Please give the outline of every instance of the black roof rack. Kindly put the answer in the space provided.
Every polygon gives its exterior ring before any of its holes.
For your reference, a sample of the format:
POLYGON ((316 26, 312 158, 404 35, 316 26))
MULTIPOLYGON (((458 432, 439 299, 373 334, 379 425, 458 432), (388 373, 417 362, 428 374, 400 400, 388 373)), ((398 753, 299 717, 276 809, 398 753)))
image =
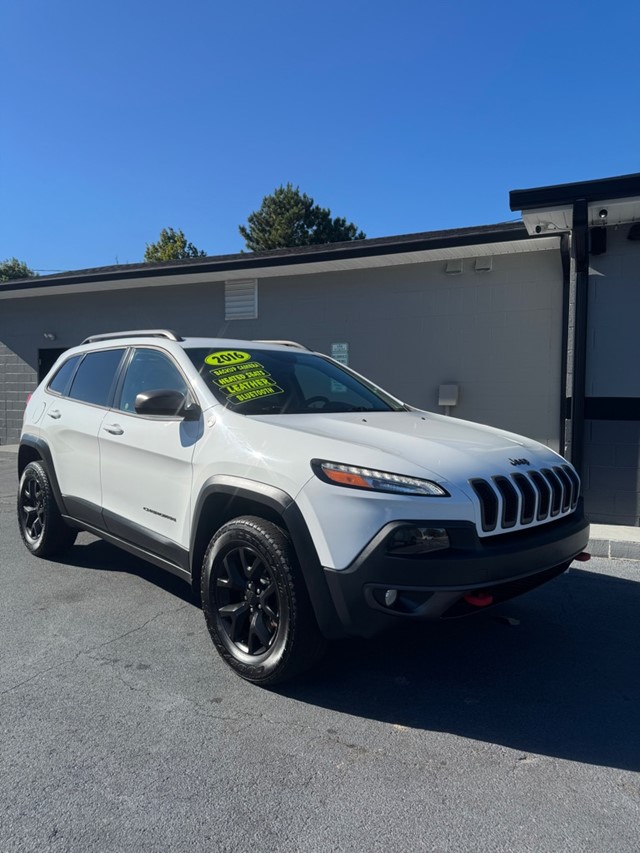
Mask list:
POLYGON ((171 330, 155 329, 148 329, 146 330, 133 330, 110 333, 104 333, 88 337, 82 341, 82 345, 95 342, 132 337, 161 337, 178 342, 184 339, 171 330))

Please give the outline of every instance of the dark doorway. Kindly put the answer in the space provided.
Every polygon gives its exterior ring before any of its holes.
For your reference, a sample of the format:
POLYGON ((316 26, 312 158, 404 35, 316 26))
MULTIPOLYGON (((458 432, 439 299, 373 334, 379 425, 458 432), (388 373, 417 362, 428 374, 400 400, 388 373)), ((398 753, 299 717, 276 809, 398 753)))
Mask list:
POLYGON ((66 351, 66 348, 48 348, 46 349, 39 349, 38 354, 38 382, 41 382, 53 365, 59 356, 66 351))

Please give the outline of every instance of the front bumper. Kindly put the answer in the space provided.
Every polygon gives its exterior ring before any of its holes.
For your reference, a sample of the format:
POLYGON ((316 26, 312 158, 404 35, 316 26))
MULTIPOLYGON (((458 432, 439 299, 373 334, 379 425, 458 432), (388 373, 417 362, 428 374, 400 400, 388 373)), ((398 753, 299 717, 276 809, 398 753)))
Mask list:
POLYGON ((567 570, 573 559, 586 548, 589 536, 589 527, 580 502, 575 512, 562 519, 524 531, 482 538, 478 537, 474 525, 468 522, 426 521, 429 527, 448 529, 451 548, 420 557, 392 556, 387 551, 387 538, 398 527, 411 522, 397 521, 386 524, 346 570, 324 569, 325 576, 341 626, 346 634, 367 637, 374 635, 400 619, 415 618, 434 619, 460 617, 477 611, 478 607, 464 599, 469 593, 480 592, 491 595, 494 605, 530 590, 567 570), (398 591, 392 605, 385 604, 386 590, 398 591))

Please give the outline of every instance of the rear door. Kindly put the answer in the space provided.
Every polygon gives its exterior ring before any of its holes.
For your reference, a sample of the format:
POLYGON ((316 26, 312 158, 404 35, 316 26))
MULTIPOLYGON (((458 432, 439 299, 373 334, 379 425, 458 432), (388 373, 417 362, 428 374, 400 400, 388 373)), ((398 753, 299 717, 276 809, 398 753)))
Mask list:
POLYGON ((135 411, 135 398, 139 392, 163 389, 178 391, 195 397, 183 372, 167 353, 151 347, 138 347, 133 353, 125 372, 111 410, 101 425, 100 438, 103 513, 107 529, 130 542, 178 562, 189 546, 192 469, 192 460, 196 444, 203 436, 203 421, 186 421, 180 416, 139 415, 135 411))
POLYGON ((47 405, 42 424, 42 433, 48 442, 59 486, 68 512, 76 518, 101 527, 101 507, 102 503, 98 436, 101 425, 110 405, 121 361, 126 349, 119 347, 88 353, 65 364, 52 380, 45 393, 47 405))

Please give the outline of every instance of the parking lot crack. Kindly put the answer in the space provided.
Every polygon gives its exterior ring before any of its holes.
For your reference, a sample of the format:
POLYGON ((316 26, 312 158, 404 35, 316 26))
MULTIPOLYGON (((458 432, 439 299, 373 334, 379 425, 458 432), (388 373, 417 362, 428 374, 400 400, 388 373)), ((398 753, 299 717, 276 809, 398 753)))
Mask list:
POLYGON ((76 657, 84 654, 90 656, 91 653, 104 648, 135 633, 144 629, 150 624, 165 615, 176 613, 191 606, 187 604, 183 604, 178 607, 173 609, 160 611, 140 625, 104 642, 78 652, 76 657))
POLYGON ((16 684, 4 690, 0 691, 0 696, 4 696, 55 670, 65 667, 76 662, 79 657, 85 655, 91 658, 91 653, 104 648, 146 628, 150 624, 165 615, 179 612, 189 606, 188 604, 183 604, 178 607, 173 609, 159 611, 140 625, 130 629, 117 636, 88 648, 77 651, 73 656, 37 672, 16 684))

